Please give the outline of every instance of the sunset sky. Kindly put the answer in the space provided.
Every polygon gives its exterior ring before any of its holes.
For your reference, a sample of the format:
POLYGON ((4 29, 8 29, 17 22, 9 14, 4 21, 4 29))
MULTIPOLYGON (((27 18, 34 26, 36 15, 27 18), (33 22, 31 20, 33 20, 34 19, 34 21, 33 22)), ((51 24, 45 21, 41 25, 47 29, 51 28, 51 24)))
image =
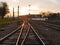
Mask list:
POLYGON ((56 12, 60 12, 60 0, 0 0, 0 2, 7 2, 8 5, 11 12, 12 12, 12 9, 15 8, 15 12, 17 12, 17 7, 19 4, 20 8, 20 14, 28 14, 29 12, 29 6, 27 5, 31 4, 30 10, 31 9, 30 13, 34 13, 33 14, 37 13, 37 14, 41 12, 39 11, 49 11, 56 12))

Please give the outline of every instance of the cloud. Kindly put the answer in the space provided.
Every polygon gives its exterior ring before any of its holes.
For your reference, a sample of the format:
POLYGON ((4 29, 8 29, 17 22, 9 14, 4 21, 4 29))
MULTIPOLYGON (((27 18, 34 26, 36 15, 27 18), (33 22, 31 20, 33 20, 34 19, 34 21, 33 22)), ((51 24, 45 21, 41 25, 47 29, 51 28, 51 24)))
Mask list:
POLYGON ((13 8, 13 7, 16 8, 17 8, 18 4, 19 5, 21 10, 22 7, 26 7, 30 4, 37 7, 41 10, 43 9, 48 10, 49 9, 53 10, 54 9, 59 10, 60 8, 60 0, 11 0, 13 1, 9 0, 0 0, 0 2, 3 1, 3 2, 7 2, 9 6, 13 8))
POLYGON ((56 4, 60 4, 60 0, 48 0, 56 4))

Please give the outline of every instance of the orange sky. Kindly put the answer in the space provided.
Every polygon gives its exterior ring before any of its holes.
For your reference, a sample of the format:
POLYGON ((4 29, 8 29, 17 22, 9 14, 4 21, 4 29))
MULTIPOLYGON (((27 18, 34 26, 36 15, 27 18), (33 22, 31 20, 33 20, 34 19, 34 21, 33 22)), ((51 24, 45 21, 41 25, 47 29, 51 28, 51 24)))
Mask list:
POLYGON ((36 14, 37 13, 38 14, 42 11, 49 11, 56 12, 60 12, 60 0, 0 0, 0 2, 7 2, 8 5, 11 13, 12 15, 12 11, 14 7, 15 9, 16 14, 17 12, 17 6, 19 5, 20 6, 20 10, 18 11, 20 11, 20 15, 27 14, 29 13, 29 6, 27 5, 31 4, 30 11, 31 9, 30 13, 36 14))

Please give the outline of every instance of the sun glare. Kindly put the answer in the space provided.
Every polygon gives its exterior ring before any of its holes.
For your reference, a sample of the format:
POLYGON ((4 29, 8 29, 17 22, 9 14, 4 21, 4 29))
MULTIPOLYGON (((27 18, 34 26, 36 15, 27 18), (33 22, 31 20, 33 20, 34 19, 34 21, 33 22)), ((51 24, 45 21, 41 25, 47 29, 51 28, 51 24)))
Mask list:
MULTIPOLYGON (((19 10, 19 15, 28 15, 29 13, 34 14, 35 14, 39 11, 36 11, 40 9, 36 6, 31 6, 30 8, 30 12, 29 10, 29 6, 21 8, 19 10)), ((17 10, 18 12, 17 8, 14 8, 15 15, 17 16, 17 10)), ((13 12, 13 8, 9 7, 11 8, 9 8, 11 13, 13 12)))
POLYGON ((30 10, 29 12, 29 7, 24 7, 20 10, 20 14, 23 15, 25 15, 31 13, 37 13, 33 11, 35 11, 39 10, 38 7, 34 6, 32 6, 31 5, 30 10))
POLYGON ((29 10, 28 12, 28 8, 25 7, 21 9, 20 12, 21 15, 25 15, 28 14, 29 10))

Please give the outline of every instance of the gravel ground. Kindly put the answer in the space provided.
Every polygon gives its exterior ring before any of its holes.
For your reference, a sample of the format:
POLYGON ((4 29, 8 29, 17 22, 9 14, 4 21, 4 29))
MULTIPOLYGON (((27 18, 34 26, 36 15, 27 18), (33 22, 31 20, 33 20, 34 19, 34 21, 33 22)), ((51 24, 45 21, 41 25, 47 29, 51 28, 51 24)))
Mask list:
POLYGON ((38 33, 44 36, 47 41, 49 41, 49 45, 60 45, 60 32, 57 30, 52 29, 44 26, 45 25, 40 22, 42 21, 32 21, 29 23, 31 23, 34 28, 35 28, 38 33))
POLYGON ((4 37, 6 35, 16 29, 19 25, 16 24, 18 23, 11 23, 13 24, 5 25, 1 27, 0 28, 3 28, 3 30, 0 30, 0 38, 4 37))

